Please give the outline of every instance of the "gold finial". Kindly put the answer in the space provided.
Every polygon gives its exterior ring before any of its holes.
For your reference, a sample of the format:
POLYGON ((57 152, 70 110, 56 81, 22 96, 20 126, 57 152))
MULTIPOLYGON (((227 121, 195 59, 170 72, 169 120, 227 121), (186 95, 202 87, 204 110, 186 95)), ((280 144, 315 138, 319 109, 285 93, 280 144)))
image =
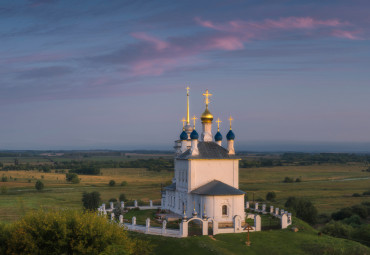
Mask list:
POLYGON ((220 123, 223 121, 220 121, 219 117, 216 122, 217 122, 218 126, 218 132, 219 130, 220 123))
POLYGON ((203 92, 203 96, 205 96, 205 102, 207 108, 209 103, 210 102, 209 97, 213 95, 209 93, 208 89, 207 88, 204 94, 203 92))
POLYGON ((230 122, 230 131, 232 128, 232 122, 234 119, 230 116, 229 120, 230 122))
POLYGON ((185 129, 185 125, 186 119, 184 118, 181 120, 183 125, 183 131, 185 129))
POLYGON ((189 90, 190 90, 189 86, 186 87, 187 93, 187 118, 186 120, 188 126, 190 124, 189 105, 189 90))
POLYGON ((194 124, 193 128, 195 129, 195 125, 196 121, 198 118, 194 115, 192 119, 194 124))

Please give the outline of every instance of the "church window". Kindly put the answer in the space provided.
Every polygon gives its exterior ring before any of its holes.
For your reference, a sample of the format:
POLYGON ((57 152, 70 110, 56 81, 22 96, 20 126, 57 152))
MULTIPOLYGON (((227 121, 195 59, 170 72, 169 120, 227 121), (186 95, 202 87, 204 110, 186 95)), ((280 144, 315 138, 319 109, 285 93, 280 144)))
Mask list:
POLYGON ((223 216, 227 216, 228 214, 228 210, 227 205, 223 205, 222 208, 222 214, 223 216))

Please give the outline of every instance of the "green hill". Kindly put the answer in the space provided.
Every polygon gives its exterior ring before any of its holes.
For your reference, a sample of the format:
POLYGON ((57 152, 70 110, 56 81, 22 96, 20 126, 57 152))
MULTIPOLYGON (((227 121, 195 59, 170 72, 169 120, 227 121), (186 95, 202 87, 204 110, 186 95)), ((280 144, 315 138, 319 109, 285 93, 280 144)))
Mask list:
POLYGON ((214 236, 214 240, 207 236, 194 236, 186 238, 171 238, 147 235, 131 232, 130 235, 137 238, 149 241, 154 247, 154 254, 190 254, 194 255, 219 254, 262 254, 285 255, 292 254, 296 255, 303 254, 326 254, 335 255, 339 254, 362 255, 370 254, 370 248, 356 242, 324 235, 319 236, 317 231, 307 224, 295 218, 293 224, 299 228, 299 232, 294 232, 290 229, 265 231, 260 232, 250 233, 251 247, 246 247, 246 233, 238 234, 221 234, 214 236))

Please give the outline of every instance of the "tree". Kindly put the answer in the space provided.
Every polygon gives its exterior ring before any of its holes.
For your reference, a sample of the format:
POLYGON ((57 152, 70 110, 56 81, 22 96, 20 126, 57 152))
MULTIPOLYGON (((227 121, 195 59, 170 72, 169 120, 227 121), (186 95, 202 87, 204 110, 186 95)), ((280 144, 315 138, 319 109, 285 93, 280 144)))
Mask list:
MULTIPOLYGON (((94 212, 84 212, 68 210, 61 210, 57 211, 38 211, 27 214, 21 221, 14 223, 12 227, 8 229, 4 242, 7 247, 1 247, 0 250, 7 251, 3 254, 91 254, 96 255, 100 254, 112 245, 119 245, 121 254, 140 254, 141 247, 136 247, 135 241, 128 237, 126 231, 117 224, 112 224, 103 217, 101 217, 94 212)), ((144 240, 140 245, 146 246, 147 244, 144 240)), ((113 254, 108 252, 107 254, 113 254)))
POLYGON ((317 222, 318 214, 316 207, 314 206, 310 200, 302 198, 289 197, 285 204, 285 207, 289 208, 295 212, 297 217, 311 224, 315 224, 317 222))
POLYGON ((128 201, 125 194, 123 193, 121 193, 119 197, 119 201, 127 202, 128 201))
POLYGON ((114 180, 110 180, 109 182, 109 186, 113 187, 114 185, 115 187, 116 182, 114 180))
POLYGON ((270 201, 274 201, 276 197, 276 193, 272 191, 273 192, 268 192, 266 196, 266 200, 270 201))
POLYGON ((127 181, 122 181, 120 185, 121 186, 127 186, 127 181))
POLYGON ((80 181, 77 174, 75 173, 66 173, 66 181, 71 182, 75 184, 78 184, 80 181))
POLYGON ((38 180, 37 180, 35 184, 35 186, 36 190, 40 191, 44 189, 44 183, 42 181, 38 180))
POLYGON ((101 203, 100 193, 96 191, 89 193, 85 192, 83 193, 82 200, 84 208, 88 210, 94 210, 99 207, 100 201, 101 203))

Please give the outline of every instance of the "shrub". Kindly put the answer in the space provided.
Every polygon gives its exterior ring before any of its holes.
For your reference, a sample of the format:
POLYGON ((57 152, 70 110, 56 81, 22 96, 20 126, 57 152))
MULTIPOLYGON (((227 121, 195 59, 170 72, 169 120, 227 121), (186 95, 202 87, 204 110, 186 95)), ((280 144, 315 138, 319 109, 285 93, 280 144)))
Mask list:
POLYGON ((359 228, 354 230, 354 232, 352 236, 354 239, 355 240, 360 242, 368 246, 369 246, 370 234, 370 224, 364 224, 359 228))
POLYGON ((353 230, 354 229, 350 226, 342 223, 338 221, 331 221, 324 226, 322 230, 323 233, 336 237, 345 238, 349 238, 353 230))
POLYGON ((96 191, 90 193, 84 192, 83 195, 82 200, 84 208, 88 210, 94 210, 99 207, 99 205, 101 201, 100 197, 100 193, 96 191))
POLYGON ((1 194, 6 194, 8 189, 7 188, 6 186, 1 186, 1 194))
POLYGON ((297 217, 311 224, 315 224, 317 222, 318 214, 316 207, 314 206, 310 200, 302 198, 289 197, 285 204, 285 207, 287 207, 291 209, 295 212, 297 217))
POLYGON ((122 181, 120 185, 121 186, 127 186, 127 181, 122 181))
POLYGON ((117 202, 117 199, 116 198, 113 198, 109 199, 109 202, 113 202, 113 203, 117 202))
POLYGON ((366 206, 362 205, 355 205, 351 207, 352 211, 352 212, 360 216, 361 218, 366 219, 368 215, 368 210, 366 206))
POLYGON ((66 173, 66 181, 71 182, 74 184, 78 184, 80 181, 80 179, 79 179, 77 174, 75 173, 66 173))
POLYGON ((266 200, 270 201, 274 201, 276 197, 276 193, 272 191, 273 192, 268 192, 266 196, 266 200))
POLYGON ((347 207, 348 208, 342 208, 340 211, 332 213, 332 219, 336 220, 336 221, 351 217, 353 214, 352 210, 351 209, 347 207))
POLYGON ((357 193, 355 193, 351 196, 354 197, 361 197, 361 194, 357 193))
POLYGON ((122 201, 127 202, 128 201, 126 195, 122 193, 121 193, 119 197, 119 201, 122 201))
POLYGON ((110 180, 109 182, 109 186, 113 187, 114 185, 115 187, 116 182, 114 180, 110 180))
POLYGON ((301 178, 296 178, 295 182, 301 182, 302 181, 301 178))
POLYGON ((361 220, 360 216, 359 216, 355 214, 350 217, 343 220, 344 223, 353 227, 359 227, 357 226, 361 225, 361 220))
POLYGON ((4 175, 3 175, 1 179, 2 182, 7 182, 8 181, 8 177, 4 175))
POLYGON ((44 183, 42 181, 38 180, 37 180, 35 184, 35 186, 36 190, 40 191, 44 189, 44 183))
POLYGON ((294 179, 293 181, 293 178, 287 177, 286 176, 283 182, 286 183, 293 183, 294 179))
POLYGON ((370 196, 370 191, 367 191, 363 192, 363 195, 366 196, 370 196))
POLYGON ((135 250, 135 244, 128 237, 125 230, 124 230, 116 224, 111 224, 104 218, 92 212, 84 212, 65 210, 47 212, 43 211, 34 212, 27 215, 21 220, 17 222, 10 228, 9 235, 6 241, 7 248, 6 253, 11 254, 98 254, 102 252, 109 246, 113 244, 120 245, 122 253, 124 250, 126 254, 132 254, 135 250))

